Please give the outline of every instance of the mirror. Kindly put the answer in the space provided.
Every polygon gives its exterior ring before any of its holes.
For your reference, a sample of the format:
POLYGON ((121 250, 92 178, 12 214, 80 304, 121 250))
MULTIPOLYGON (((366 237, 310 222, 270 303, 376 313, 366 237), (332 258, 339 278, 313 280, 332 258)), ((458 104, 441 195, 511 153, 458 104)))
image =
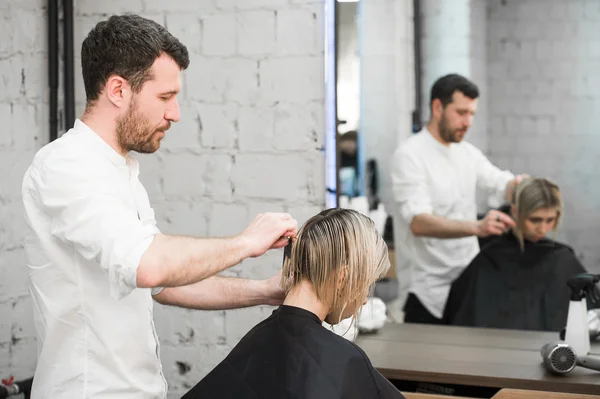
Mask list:
POLYGON ((358 132, 360 117, 360 65, 358 35, 358 2, 338 2, 336 12, 336 34, 337 38, 336 65, 336 81, 337 115, 338 120, 337 127, 338 160, 339 188, 339 195, 354 197, 360 195, 362 191, 361 176, 362 169, 359 171, 359 155, 358 132))
MULTIPOLYGON (((564 215, 554 239, 571 247, 586 269, 592 273, 600 273, 600 254, 596 242, 600 232, 600 162, 597 154, 600 149, 600 119, 592 117, 600 106, 600 39, 597 28, 600 18, 600 1, 476 0, 453 2, 431 1, 363 0, 351 2, 337 0, 336 7, 337 134, 339 194, 350 197, 367 196, 370 208, 381 202, 393 221, 396 211, 391 190, 390 163, 397 144, 422 128, 430 118, 429 101, 431 86, 436 79, 448 73, 459 73, 474 82, 479 88, 478 108, 466 138, 500 169, 552 179, 561 188, 564 204, 564 215)), ((395 253, 397 275, 404 274, 402 254, 395 253)), ((481 215, 489 210, 486 201, 477 196, 478 211, 481 215)), ((407 278, 400 278, 399 298, 406 294, 408 286, 407 278)))
POLYGON ((421 94, 415 85, 415 75, 421 71, 414 66, 415 52, 419 50, 414 45, 412 1, 344 1, 336 0, 336 80, 338 129, 337 127, 339 195, 350 197, 366 196, 370 207, 374 208, 380 203, 389 204, 391 199, 387 169, 398 137, 409 135, 413 129, 418 130, 420 122, 419 110, 421 94))

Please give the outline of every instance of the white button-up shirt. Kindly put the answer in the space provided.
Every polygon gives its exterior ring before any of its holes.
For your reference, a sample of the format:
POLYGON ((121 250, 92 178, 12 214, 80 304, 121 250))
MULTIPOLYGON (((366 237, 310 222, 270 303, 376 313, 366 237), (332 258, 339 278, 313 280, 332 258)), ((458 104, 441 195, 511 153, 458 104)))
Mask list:
POLYGON ((509 171, 502 171, 490 163, 480 150, 465 141, 445 146, 436 140, 426 128, 399 144, 392 161, 392 189, 399 219, 394 222, 400 224, 396 230, 401 233, 397 240, 401 257, 406 264, 399 268, 409 271, 398 278, 411 278, 409 291, 415 294, 432 315, 441 319, 451 284, 479 251, 478 238, 474 236, 455 239, 443 239, 414 236, 409 228, 414 216, 425 213, 437 215, 445 218, 459 220, 477 220, 477 207, 476 200, 477 188, 488 195, 490 207, 502 205, 506 184, 515 177, 509 171))
POLYGON ((136 271, 143 254, 159 231, 145 190, 138 179, 139 168, 136 159, 121 156, 81 121, 77 120, 73 129, 38 151, 24 177, 22 191, 26 221, 30 229, 25 245, 38 347, 38 361, 33 384, 32 398, 66 399, 103 398, 135 399, 166 398, 167 388, 159 357, 159 344, 153 322, 153 295, 161 289, 136 289, 136 271))

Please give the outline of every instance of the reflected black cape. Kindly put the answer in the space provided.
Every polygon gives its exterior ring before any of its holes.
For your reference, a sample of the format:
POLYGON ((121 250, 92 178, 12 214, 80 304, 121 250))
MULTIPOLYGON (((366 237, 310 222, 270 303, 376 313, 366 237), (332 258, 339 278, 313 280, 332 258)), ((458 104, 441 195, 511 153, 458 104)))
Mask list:
POLYGON ((522 253, 517 239, 511 232, 492 240, 485 245, 480 252, 452 285, 445 309, 443 319, 448 324, 465 326, 546 331, 559 331, 566 326, 570 295, 570 290, 566 284, 567 279, 576 274, 586 272, 571 248, 555 241, 544 239, 535 243, 525 241, 525 249, 522 253))
POLYGON ((404 398, 400 392, 372 366, 364 352, 355 344, 325 329, 316 315, 303 309, 282 305, 268 318, 253 328, 238 344, 224 360, 201 381, 186 394, 183 399, 203 398, 234 399, 323 399, 404 398))

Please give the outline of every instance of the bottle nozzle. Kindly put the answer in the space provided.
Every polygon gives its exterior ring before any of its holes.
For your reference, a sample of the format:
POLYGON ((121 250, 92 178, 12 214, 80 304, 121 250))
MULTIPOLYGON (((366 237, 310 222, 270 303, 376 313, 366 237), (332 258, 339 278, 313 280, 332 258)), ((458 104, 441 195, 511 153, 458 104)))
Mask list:
POLYGON ((600 275, 598 275, 587 273, 581 273, 573 276, 567 280, 567 284, 571 289, 571 300, 576 301, 580 301, 588 295, 593 302, 597 302, 600 298, 600 293, 596 285, 600 280, 600 275))

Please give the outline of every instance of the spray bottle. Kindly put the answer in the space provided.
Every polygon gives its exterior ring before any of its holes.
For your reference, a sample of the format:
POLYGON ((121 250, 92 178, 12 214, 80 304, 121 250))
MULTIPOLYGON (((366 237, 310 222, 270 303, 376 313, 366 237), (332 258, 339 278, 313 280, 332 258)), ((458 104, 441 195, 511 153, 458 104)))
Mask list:
POLYGON ((567 284, 571 289, 571 296, 569 305, 567 323, 565 335, 565 342, 573 348, 578 355, 583 356, 587 355, 590 350, 590 342, 586 295, 589 295, 591 300, 594 302, 598 300, 598 292, 596 288, 596 284, 600 279, 600 275, 596 275, 587 273, 581 273, 572 277, 567 280, 567 284))

